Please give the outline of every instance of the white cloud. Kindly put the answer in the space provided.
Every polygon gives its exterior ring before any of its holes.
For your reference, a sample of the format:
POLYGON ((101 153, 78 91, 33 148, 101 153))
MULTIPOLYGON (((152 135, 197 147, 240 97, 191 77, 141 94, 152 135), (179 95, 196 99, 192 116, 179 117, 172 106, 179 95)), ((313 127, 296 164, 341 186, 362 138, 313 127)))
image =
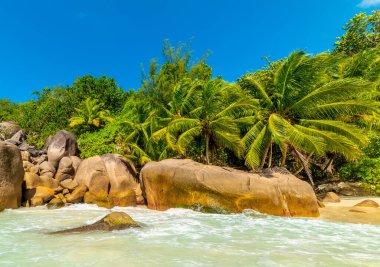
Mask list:
POLYGON ((357 6, 364 8, 372 7, 375 6, 380 5, 380 0, 362 0, 362 2, 357 6))

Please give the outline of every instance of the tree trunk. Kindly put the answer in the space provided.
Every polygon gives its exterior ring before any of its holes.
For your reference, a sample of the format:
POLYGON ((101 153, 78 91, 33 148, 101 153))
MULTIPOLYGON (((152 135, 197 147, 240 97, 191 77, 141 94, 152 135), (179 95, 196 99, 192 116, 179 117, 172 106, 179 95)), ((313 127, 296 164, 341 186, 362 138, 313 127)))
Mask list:
MULTIPOLYGON (((301 167, 301 168, 298 169, 294 174, 294 175, 298 175, 304 168, 303 164, 301 167)), ((306 164, 308 164, 311 157, 312 157, 313 153, 310 153, 306 159, 306 164)))
POLYGON ((271 145, 271 141, 269 141, 264 151, 263 157, 261 162, 260 167, 262 169, 264 167, 266 158, 268 154, 269 149, 271 145))
POLYGON ((273 146, 272 142, 270 145, 269 154, 268 164, 268 168, 271 168, 272 162, 272 158, 273 150, 272 152, 273 146))
POLYGON ((334 158, 335 158, 334 154, 328 161, 324 169, 323 168, 323 172, 326 172, 332 175, 333 173, 332 167, 334 158))
POLYGON ((209 148, 210 138, 209 134, 206 133, 205 135, 206 147, 206 164, 209 165, 210 163, 209 152, 209 148))
POLYGON ((285 167, 287 154, 288 146, 287 144, 284 144, 282 152, 282 154, 281 167, 285 167))
POLYGON ((307 175, 310 181, 312 186, 314 187, 314 183, 311 172, 308 166, 307 165, 307 160, 303 158, 305 157, 298 151, 298 150, 294 148, 294 151, 301 164, 307 175))

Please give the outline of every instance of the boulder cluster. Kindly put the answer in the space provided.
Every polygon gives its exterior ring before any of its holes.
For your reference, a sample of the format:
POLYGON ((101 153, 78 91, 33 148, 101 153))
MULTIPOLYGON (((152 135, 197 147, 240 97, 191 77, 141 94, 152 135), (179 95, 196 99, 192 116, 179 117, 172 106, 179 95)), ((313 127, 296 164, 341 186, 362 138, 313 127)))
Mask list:
POLYGON ((31 207, 47 204, 47 208, 56 208, 72 203, 86 203, 108 208, 115 206, 135 206, 139 204, 146 204, 148 208, 158 210, 173 208, 189 208, 204 212, 231 213, 250 209, 273 215, 315 217, 319 216, 318 203, 315 193, 310 185, 294 176, 285 169, 277 168, 257 173, 241 171, 235 169, 206 165, 189 160, 171 159, 146 164, 139 173, 129 160, 118 154, 106 154, 83 159, 78 157, 79 151, 77 142, 73 134, 63 130, 47 140, 45 149, 38 150, 27 144, 22 129, 16 128, 12 131, 8 130, 0 144, 0 209, 15 208, 20 206, 31 207))
POLYGON ((78 157, 78 146, 74 136, 70 133, 66 131, 59 131, 48 143, 46 151, 42 151, 36 156, 31 155, 30 151, 21 150, 22 165, 25 172, 23 187, 23 206, 37 206, 49 203, 49 207, 57 207, 62 206, 67 203, 79 203, 83 202, 105 207, 110 208, 114 206, 133 206, 144 203, 141 190, 139 185, 137 171, 132 163, 120 155, 113 154, 109 154, 93 157, 83 160, 78 157))

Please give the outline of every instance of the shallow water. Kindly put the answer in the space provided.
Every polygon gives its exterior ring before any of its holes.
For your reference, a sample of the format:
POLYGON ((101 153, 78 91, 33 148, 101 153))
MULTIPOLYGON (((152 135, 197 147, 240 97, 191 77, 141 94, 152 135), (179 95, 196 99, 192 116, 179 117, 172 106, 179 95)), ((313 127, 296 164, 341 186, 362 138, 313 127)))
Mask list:
POLYGON ((231 215, 204 214, 182 209, 172 209, 164 212, 160 212, 139 208, 114 208, 113 211, 125 211, 145 227, 138 229, 129 229, 121 231, 55 235, 47 235, 48 232, 70 228, 97 221, 110 211, 91 205, 80 204, 56 210, 48 210, 44 207, 26 209, 8 210, 0 213, 0 266, 173 266, 323 266, 380 266, 380 226, 342 223, 335 223, 313 219, 288 218, 260 215, 250 213, 231 215))

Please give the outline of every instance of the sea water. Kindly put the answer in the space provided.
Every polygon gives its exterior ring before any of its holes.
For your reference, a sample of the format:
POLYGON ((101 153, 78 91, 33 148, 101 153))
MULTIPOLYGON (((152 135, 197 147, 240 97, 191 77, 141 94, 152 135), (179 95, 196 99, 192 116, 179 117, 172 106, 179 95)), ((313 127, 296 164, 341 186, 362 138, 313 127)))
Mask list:
POLYGON ((79 204, 55 210, 49 210, 45 207, 29 208, 22 208, 15 210, 6 210, 0 213, 0 266, 131 266, 292 266, 380 266, 380 226, 360 224, 337 223, 314 219, 275 217, 249 212, 227 215, 205 214, 183 209, 172 209, 162 212, 139 208, 114 208, 113 211, 124 211, 144 227, 110 232, 99 232, 49 235, 49 232, 71 228, 95 222, 110 212, 109 210, 86 204, 79 204))

